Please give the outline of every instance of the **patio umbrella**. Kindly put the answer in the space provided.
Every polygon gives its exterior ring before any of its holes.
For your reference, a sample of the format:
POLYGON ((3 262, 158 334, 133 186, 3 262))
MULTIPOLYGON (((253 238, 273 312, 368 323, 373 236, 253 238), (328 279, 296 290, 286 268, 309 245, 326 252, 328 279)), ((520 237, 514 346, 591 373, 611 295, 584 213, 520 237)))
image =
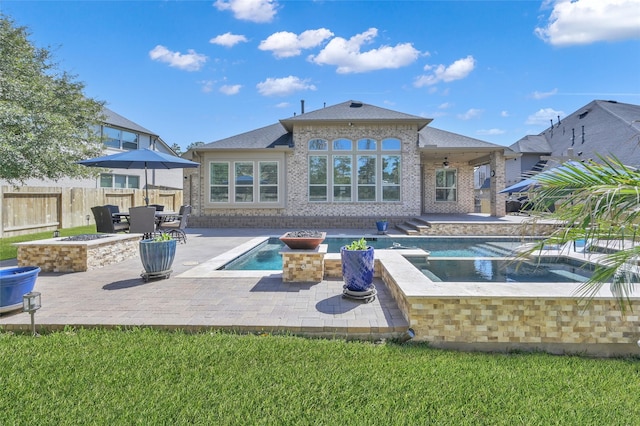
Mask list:
POLYGON ((145 148, 143 149, 135 150, 79 161, 78 164, 90 167, 100 167, 116 169, 145 169, 145 187, 146 193, 145 200, 147 206, 149 204, 148 189, 148 182, 147 169, 154 169, 194 168, 199 166, 199 163, 184 159, 174 156, 145 148))

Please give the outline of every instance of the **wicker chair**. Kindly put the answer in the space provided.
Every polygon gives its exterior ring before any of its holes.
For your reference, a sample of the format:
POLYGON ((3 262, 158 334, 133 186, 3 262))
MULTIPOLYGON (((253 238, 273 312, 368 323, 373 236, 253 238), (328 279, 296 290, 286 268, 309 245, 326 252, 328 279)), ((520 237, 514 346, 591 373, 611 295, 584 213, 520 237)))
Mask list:
POLYGON ((182 205, 179 211, 179 219, 177 220, 162 222, 159 225, 158 229, 160 232, 169 233, 173 238, 185 243, 188 239, 184 230, 187 226, 188 218, 190 214, 192 209, 190 205, 182 205))
POLYGON ((124 222, 114 223, 113 218, 111 212, 107 206, 97 206, 91 208, 93 214, 95 219, 97 232, 102 233, 111 233, 124 232, 129 229, 129 223, 124 222))
POLYGON ((142 206, 143 207, 133 207, 128 210, 130 215, 129 220, 130 225, 129 232, 132 233, 138 233, 143 234, 143 238, 151 238, 155 232, 155 208, 142 206))

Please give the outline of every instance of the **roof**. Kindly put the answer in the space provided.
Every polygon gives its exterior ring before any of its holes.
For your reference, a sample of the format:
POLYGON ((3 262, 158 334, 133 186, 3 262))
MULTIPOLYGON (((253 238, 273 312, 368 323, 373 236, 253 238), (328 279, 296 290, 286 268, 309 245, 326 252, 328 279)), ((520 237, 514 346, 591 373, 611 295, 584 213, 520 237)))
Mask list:
MULTIPOLYGON (((629 104, 606 100, 595 100, 565 117, 560 119, 537 136, 529 137, 529 141, 534 141, 539 144, 540 153, 549 153, 553 156, 567 156, 571 147, 577 157, 598 161, 598 156, 609 157, 613 156, 624 161, 626 165, 636 166, 640 164, 640 105, 629 104), (548 149, 544 149, 540 137, 548 144, 548 149)), ((516 151, 523 138, 510 147, 516 151)), ((527 150, 521 152, 535 152, 534 143, 527 150)))
POLYGON ((446 131, 431 127, 424 127, 418 134, 418 142, 420 148, 429 148, 440 149, 444 148, 449 149, 476 149, 480 148, 495 149, 507 149, 509 148, 477 139, 446 131))
POLYGON ((292 135, 279 123, 268 126, 216 141, 197 147, 198 151, 204 150, 225 149, 258 149, 273 148, 278 146, 287 147, 293 147, 293 141, 292 135))
POLYGON ((371 122, 400 121, 417 124, 418 129, 425 127, 433 120, 431 119, 403 113, 375 106, 358 101, 350 100, 345 102, 281 120, 282 125, 289 131, 293 131, 293 125, 312 122, 322 122, 326 123, 339 122, 371 122))
POLYGON ((547 154, 552 152, 551 148, 548 141, 544 136, 540 135, 527 135, 509 147, 514 151, 522 153, 530 153, 547 154))
POLYGON ((105 107, 103 107, 103 113, 106 117, 105 121, 104 119, 105 124, 109 124, 121 128, 133 130, 139 132, 144 133, 155 136, 159 136, 157 134, 124 117, 105 107))

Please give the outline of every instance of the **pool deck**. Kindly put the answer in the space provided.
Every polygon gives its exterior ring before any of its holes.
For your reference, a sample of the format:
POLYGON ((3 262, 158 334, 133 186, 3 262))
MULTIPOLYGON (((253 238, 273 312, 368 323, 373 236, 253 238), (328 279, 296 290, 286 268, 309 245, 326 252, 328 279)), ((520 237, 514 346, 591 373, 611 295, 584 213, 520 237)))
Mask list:
MULTIPOLYGON (((282 283, 281 273, 213 271, 212 260, 238 252, 238 247, 260 237, 278 236, 291 229, 203 229, 187 228, 188 244, 179 244, 170 278, 146 281, 139 276, 143 272, 140 260, 136 258, 84 272, 64 273, 40 273, 34 290, 42 293, 42 307, 35 315, 36 326, 50 330, 71 327, 151 326, 172 329, 198 330, 212 328, 249 332, 272 331, 372 339, 402 336, 410 326, 381 279, 376 278, 377 298, 369 303, 342 298, 343 282, 338 279, 326 279, 319 283, 282 283)), ((424 217, 433 223, 444 221, 519 223, 527 216, 508 216, 497 218, 484 215, 432 215, 424 217)), ((27 330, 30 325, 30 315, 19 310, 0 315, 0 327, 9 330, 27 330)), ((373 225, 371 230, 347 229, 326 229, 328 236, 341 237, 378 236, 373 225)), ((16 266, 16 259, 0 262, 0 267, 16 266)), ((405 236, 399 231, 390 229, 388 235, 405 236)))

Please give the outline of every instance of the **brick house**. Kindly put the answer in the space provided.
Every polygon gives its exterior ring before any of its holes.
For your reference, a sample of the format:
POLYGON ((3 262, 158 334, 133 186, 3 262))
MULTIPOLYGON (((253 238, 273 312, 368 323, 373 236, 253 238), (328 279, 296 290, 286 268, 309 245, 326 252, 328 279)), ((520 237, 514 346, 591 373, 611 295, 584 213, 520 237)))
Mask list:
POLYGON ((349 101, 284 119, 275 124, 196 147, 187 153, 186 157, 201 164, 198 169, 185 170, 184 200, 195 208, 190 225, 207 227, 232 226, 363 227, 363 220, 370 226, 370 218, 387 218, 392 224, 427 213, 474 213, 474 168, 487 164, 491 171, 491 215, 504 216, 504 196, 496 193, 504 186, 505 157, 510 158, 515 154, 508 148, 430 127, 430 119, 382 108, 356 101, 349 101))

